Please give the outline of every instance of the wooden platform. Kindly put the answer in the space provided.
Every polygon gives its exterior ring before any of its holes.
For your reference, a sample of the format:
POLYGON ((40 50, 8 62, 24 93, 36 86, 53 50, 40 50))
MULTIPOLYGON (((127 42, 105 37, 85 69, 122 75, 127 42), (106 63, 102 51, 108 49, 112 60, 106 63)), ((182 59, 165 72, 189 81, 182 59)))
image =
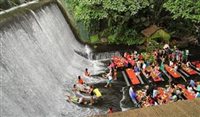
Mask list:
POLYGON ((189 100, 183 101, 181 101, 167 104, 158 106, 144 108, 131 110, 124 112, 118 112, 107 115, 100 115, 95 117, 200 117, 200 99, 194 99, 196 100, 187 101, 189 100))

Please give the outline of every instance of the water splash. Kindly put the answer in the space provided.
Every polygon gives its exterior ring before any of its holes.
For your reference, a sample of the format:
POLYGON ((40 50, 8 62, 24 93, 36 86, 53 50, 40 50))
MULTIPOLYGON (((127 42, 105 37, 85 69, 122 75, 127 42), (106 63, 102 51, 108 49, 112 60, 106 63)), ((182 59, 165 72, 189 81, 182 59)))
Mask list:
POLYGON ((91 52, 92 54, 92 49, 87 45, 85 45, 85 53, 87 54, 87 58, 91 60, 92 59, 91 52))

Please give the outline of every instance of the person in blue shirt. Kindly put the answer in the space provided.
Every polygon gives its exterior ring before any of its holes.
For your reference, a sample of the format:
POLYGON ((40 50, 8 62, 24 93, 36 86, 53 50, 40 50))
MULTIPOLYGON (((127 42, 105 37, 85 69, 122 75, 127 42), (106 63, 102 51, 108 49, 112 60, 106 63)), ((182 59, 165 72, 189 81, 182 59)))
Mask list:
POLYGON ((131 99, 135 106, 136 107, 138 107, 137 99, 137 95, 134 90, 133 88, 135 88, 133 86, 129 88, 129 95, 131 99))
POLYGON ((192 85, 190 86, 195 87, 196 86, 195 81, 191 79, 189 83, 189 85, 192 85))
POLYGON ((136 75, 139 75, 140 71, 140 69, 136 66, 134 66, 134 73, 135 71, 136 75))

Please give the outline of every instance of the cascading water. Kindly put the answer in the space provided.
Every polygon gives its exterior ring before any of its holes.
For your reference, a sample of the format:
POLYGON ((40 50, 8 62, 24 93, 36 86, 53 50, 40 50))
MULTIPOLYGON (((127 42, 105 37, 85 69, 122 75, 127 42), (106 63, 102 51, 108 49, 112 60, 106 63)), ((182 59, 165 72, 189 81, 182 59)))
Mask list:
POLYGON ((87 58, 91 60, 92 58, 91 57, 92 49, 87 45, 85 45, 85 51, 87 55, 87 58))
POLYGON ((113 51, 109 52, 104 52, 96 53, 90 56, 92 56, 92 59, 97 60, 111 60, 109 59, 113 56, 121 56, 120 52, 116 51, 113 51))
POLYGON ((13 18, 12 20, 5 22, 0 22, 1 61, 1 86, 0 95, 1 101, 0 108, 2 109, 1 116, 5 116, 25 117, 29 116, 33 117, 44 116, 52 116, 56 117, 63 116, 86 116, 100 113, 102 109, 90 108, 82 108, 72 104, 67 103, 65 95, 69 92, 73 84, 75 83, 77 76, 82 74, 84 69, 87 67, 92 74, 98 74, 104 70, 102 64, 97 61, 91 61, 79 55, 74 51, 85 52, 85 47, 77 42, 71 30, 63 16, 60 10, 56 4, 50 4, 39 9, 13 18))
POLYGON ((129 88, 131 87, 127 86, 122 88, 123 95, 121 100, 120 101, 120 107, 122 111, 126 111, 134 107, 134 106, 129 95, 129 88))

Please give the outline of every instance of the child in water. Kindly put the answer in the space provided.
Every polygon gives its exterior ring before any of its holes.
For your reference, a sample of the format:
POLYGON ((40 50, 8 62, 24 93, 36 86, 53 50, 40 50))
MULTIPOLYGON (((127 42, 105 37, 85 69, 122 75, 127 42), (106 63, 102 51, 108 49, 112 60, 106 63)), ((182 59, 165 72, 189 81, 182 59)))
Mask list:
POLYGON ((90 75, 91 77, 90 73, 89 73, 87 68, 86 67, 84 74, 84 75, 89 77, 90 75))
POLYGON ((82 76, 78 76, 78 80, 77 83, 80 84, 84 84, 85 83, 81 77, 82 76))

